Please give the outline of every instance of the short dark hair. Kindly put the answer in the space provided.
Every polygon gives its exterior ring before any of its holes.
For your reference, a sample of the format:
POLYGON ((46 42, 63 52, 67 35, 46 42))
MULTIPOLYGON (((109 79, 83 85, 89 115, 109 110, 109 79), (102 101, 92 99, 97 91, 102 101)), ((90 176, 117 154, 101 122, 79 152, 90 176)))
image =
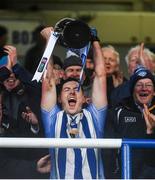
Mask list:
MULTIPOLYGON (((61 79, 60 84, 58 84, 57 88, 58 92, 57 90, 58 93, 59 95, 62 90, 64 84, 71 81, 74 81, 80 84, 79 79, 74 78, 70 77, 66 79, 61 79)), ((83 87, 81 86, 82 91, 83 91, 83 87)))

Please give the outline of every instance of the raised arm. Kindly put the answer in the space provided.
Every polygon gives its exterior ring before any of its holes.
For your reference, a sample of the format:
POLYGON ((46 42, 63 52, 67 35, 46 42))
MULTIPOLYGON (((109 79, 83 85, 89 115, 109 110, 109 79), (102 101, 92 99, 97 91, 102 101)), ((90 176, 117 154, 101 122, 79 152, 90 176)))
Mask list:
POLYGON ((141 43, 140 45, 139 54, 140 64, 142 65, 150 70, 151 70, 151 65, 152 63, 150 58, 146 58, 146 56, 150 56, 147 54, 149 53, 149 49, 145 48, 144 47, 144 43, 141 43))
POLYGON ((106 78, 105 66, 104 62, 100 45, 98 41, 94 41, 93 44, 93 55, 95 66, 95 76, 93 84, 92 97, 92 101, 93 103, 98 109, 103 107, 107 105, 107 101, 106 78))
POLYGON ((11 45, 5 45, 4 48, 4 53, 5 51, 8 55, 8 62, 6 66, 9 70, 13 71, 13 73, 15 73, 22 82, 27 83, 32 85, 36 84, 30 80, 32 80, 32 74, 30 73, 23 67, 18 63, 17 56, 17 51, 16 47, 15 47, 11 45))
POLYGON ((41 102, 41 106, 44 110, 48 111, 55 106, 56 102, 57 102, 57 98, 56 89, 55 80, 53 71, 53 67, 49 61, 48 65, 47 70, 44 74, 44 76, 42 82, 42 91, 41 102))
MULTIPOLYGON (((47 69, 44 74, 42 81, 42 89, 41 106, 42 108, 47 111, 51 110, 52 107, 54 107, 57 101, 57 97, 56 90, 55 80, 53 66, 50 60, 47 67, 47 69)), ((50 36, 52 30, 53 32, 53 27, 48 27, 44 28, 41 32, 41 36, 46 40, 47 43, 50 36)))

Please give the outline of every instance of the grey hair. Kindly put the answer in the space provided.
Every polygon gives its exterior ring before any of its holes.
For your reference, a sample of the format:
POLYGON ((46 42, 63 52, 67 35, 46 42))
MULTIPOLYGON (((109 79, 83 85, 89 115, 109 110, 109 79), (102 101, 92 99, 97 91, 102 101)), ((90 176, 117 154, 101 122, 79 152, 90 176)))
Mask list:
MULTIPOLYGON (((137 46, 130 48, 126 56, 125 55, 125 60, 127 64, 128 66, 129 64, 130 55, 135 51, 138 51, 140 49, 140 45, 137 45, 137 46)), ((144 48, 143 53, 144 51, 144 55, 145 53, 151 61, 152 60, 153 54, 148 48, 144 48)))
POLYGON ((119 66, 120 62, 120 56, 118 52, 116 50, 112 45, 109 45, 105 47, 102 47, 103 52, 105 50, 112 50, 113 54, 116 55, 116 59, 119 66))

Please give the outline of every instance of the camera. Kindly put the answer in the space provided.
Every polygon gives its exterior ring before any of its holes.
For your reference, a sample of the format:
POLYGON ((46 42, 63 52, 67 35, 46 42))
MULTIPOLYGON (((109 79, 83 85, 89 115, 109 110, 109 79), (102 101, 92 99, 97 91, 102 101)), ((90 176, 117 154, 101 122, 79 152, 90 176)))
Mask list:
POLYGON ((87 24, 80 20, 76 20, 71 18, 64 18, 57 22, 54 28, 54 30, 60 34, 58 41, 60 44, 61 45, 69 48, 80 49, 86 46, 91 40, 91 30, 89 26, 87 24))

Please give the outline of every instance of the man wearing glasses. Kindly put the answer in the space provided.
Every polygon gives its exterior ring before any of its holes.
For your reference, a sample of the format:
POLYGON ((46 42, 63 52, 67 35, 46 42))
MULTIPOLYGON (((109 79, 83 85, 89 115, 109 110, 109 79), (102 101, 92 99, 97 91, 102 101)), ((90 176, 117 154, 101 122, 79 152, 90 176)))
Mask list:
MULTIPOLYGON (((105 137, 110 138, 120 138, 153 139, 155 138, 155 132, 154 134, 155 126, 155 97, 154 99, 155 91, 155 81, 154 77, 151 72, 147 69, 141 66, 139 66, 134 72, 130 79, 129 84, 130 82, 130 88, 131 96, 122 100, 120 104, 109 110, 107 117, 107 123, 105 127, 105 137)), ((155 178, 155 160, 154 149, 140 149, 132 148, 132 178, 140 178, 145 179, 155 178)), ((112 170, 113 171, 109 172, 110 163, 105 163, 105 169, 107 169, 106 174, 107 178, 121 178, 121 174, 120 170, 121 168, 120 161, 121 157, 120 154, 120 150, 113 150, 108 152, 109 158, 106 155, 106 162, 111 162, 112 170)))

